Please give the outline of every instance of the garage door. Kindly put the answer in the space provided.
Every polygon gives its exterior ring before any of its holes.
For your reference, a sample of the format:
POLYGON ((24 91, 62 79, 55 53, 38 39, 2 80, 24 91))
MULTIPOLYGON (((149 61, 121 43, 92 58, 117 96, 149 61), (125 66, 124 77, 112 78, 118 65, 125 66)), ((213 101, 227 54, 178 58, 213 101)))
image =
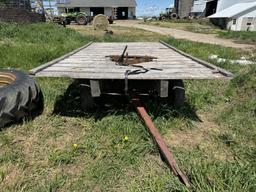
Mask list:
POLYGON ((95 16, 99 14, 104 14, 104 8, 102 7, 93 7, 95 8, 90 8, 90 10, 91 16, 95 16))
POLYGON ((128 19, 128 7, 118 7, 117 10, 117 19, 128 19))

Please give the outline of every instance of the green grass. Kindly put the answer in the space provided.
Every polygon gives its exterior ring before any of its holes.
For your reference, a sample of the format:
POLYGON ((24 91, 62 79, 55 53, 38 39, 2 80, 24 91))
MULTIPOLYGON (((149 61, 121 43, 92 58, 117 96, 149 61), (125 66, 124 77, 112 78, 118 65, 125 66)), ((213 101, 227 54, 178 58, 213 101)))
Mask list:
POLYGON ((177 29, 179 29, 192 32, 206 34, 217 34, 219 38, 232 39, 238 42, 239 43, 252 44, 256 44, 256 32, 250 31, 232 31, 222 30, 212 24, 207 20, 202 19, 204 20, 177 20, 157 21, 153 21, 141 22, 141 24, 153 25, 163 27, 177 29))
MULTIPOLYGON (((0 130, 0 185, 1 191, 188 191, 172 174, 162 161, 154 144, 149 134, 132 107, 126 104, 111 107, 91 113, 86 113, 80 110, 79 94, 77 84, 69 79, 51 78, 39 78, 38 82, 43 90, 45 101, 45 110, 43 114, 34 120, 0 130), (126 136, 130 139, 126 142, 122 139, 126 136), (76 143, 78 148, 73 148, 76 143)), ((247 192, 256 190, 256 172, 255 168, 256 140, 256 105, 255 100, 256 70, 255 65, 249 66, 240 66, 227 63, 221 63, 217 65, 233 72, 237 76, 232 80, 185 81, 187 93, 187 101, 185 107, 178 111, 168 106, 164 103, 150 100, 145 102, 146 107, 167 143, 173 151, 174 155, 180 166, 186 173, 192 183, 194 191, 242 191, 247 192)), ((74 27, 67 29, 54 25, 44 24, 22 25, 0 23, 0 58, 1 68, 12 67, 24 70, 30 69, 59 56, 92 40, 97 41, 157 41, 162 39, 184 51, 207 61, 209 54, 217 54, 224 58, 235 59, 251 53, 230 48, 181 40, 170 39, 153 33, 135 29, 113 27, 114 36, 106 36, 103 32, 95 31, 90 27, 74 27)))
POLYGON ((118 27, 112 26, 109 30, 113 31, 114 35, 105 35, 106 31, 98 31, 93 29, 93 25, 85 28, 81 26, 74 25, 72 26, 68 26, 73 29, 74 29, 79 32, 83 35, 86 35, 86 38, 88 38, 93 41, 102 42, 106 42, 104 41, 111 42, 122 42, 145 41, 158 41, 162 39, 165 39, 165 37, 155 33, 138 29, 133 29, 125 27, 118 27))
POLYGON ((189 53, 194 56, 219 66, 229 70, 232 72, 238 72, 241 68, 242 67, 238 65, 230 64, 228 61, 226 62, 219 63, 215 61, 210 60, 209 57, 211 55, 217 55, 221 58, 224 58, 230 60, 235 59, 239 59, 243 56, 251 58, 253 53, 253 50, 248 52, 249 51, 244 51, 242 50, 223 47, 219 45, 214 45, 202 43, 199 43, 186 40, 177 40, 173 38, 172 39, 168 39, 167 42, 180 49, 185 52, 189 53))
POLYGON ((86 43, 88 40, 84 38, 74 31, 69 29, 62 28, 64 27, 45 24, 22 25, 14 24, 10 24, 0 23, 0 57, 1 67, 14 67, 20 69, 27 70, 33 67, 38 65, 38 63, 43 63, 57 57, 62 55, 67 52, 86 43))
POLYGON ((157 26, 170 28, 179 29, 183 30, 197 33, 210 34, 215 34, 219 32, 221 30, 217 27, 216 27, 207 20, 168 20, 166 21, 150 21, 144 22, 141 24, 153 25, 157 26))
POLYGON ((223 38, 234 39, 238 41, 239 42, 251 44, 256 44, 256 32, 248 31, 222 31, 224 32, 219 32, 219 37, 223 38))

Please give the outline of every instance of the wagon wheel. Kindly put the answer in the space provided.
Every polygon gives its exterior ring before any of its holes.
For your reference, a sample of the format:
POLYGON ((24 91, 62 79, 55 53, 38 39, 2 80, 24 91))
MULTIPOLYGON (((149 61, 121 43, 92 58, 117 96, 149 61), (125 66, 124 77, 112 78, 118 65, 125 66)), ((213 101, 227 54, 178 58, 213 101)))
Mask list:
POLYGON ((80 25, 86 25, 87 23, 87 18, 83 15, 78 15, 76 18, 76 22, 80 25))
POLYGON ((92 97, 91 90, 90 82, 85 80, 79 82, 80 84, 80 90, 81 106, 82 110, 86 111, 88 110, 92 110, 95 106, 94 98, 92 97))
POLYGON ((19 122, 26 118, 32 118, 42 113, 43 109, 43 96, 41 91, 39 87, 33 79, 26 74, 22 72, 14 70, 0 70, 0 128, 10 124, 19 122))
POLYGON ((183 107, 185 102, 185 91, 184 84, 182 80, 171 80, 173 81, 169 81, 169 101, 174 107, 179 108, 183 107))

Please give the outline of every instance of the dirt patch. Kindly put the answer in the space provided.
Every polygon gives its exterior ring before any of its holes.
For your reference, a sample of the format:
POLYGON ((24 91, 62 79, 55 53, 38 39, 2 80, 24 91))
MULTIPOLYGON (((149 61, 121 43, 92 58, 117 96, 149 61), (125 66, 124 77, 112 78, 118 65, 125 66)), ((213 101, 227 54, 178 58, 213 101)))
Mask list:
POLYGON ((204 115, 200 115, 201 122, 197 123, 194 128, 189 129, 185 130, 175 130, 170 129, 170 131, 165 135, 165 139, 167 143, 168 144, 175 147, 182 147, 188 149, 198 149, 202 151, 208 156, 212 156, 217 159, 223 160, 230 159, 228 160, 233 160, 233 156, 231 152, 227 147, 220 143, 216 142, 216 140, 215 136, 221 133, 221 128, 217 124, 210 120, 204 115))
POLYGON ((4 192, 6 186, 9 186, 13 184, 14 182, 15 184, 14 180, 15 182, 21 175, 22 174, 20 170, 16 167, 12 165, 7 166, 9 167, 4 168, 2 172, 3 172, 3 178, 2 182, 0 179, 0 190, 1 188, 4 192))
POLYGON ((82 170, 84 170, 86 166, 87 165, 85 165, 81 162, 76 163, 78 164, 73 164, 65 165, 67 166, 63 167, 63 171, 68 174, 74 176, 79 176, 82 172, 82 170))

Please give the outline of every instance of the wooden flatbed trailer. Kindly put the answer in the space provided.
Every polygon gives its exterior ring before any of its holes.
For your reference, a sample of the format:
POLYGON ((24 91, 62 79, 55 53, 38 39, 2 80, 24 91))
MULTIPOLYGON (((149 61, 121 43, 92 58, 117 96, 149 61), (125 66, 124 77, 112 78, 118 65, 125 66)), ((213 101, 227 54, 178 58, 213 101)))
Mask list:
POLYGON ((99 97, 104 94, 124 94, 134 90, 138 94, 153 94, 165 98, 172 93, 174 102, 178 107, 184 103, 185 93, 182 80, 187 79, 213 79, 230 78, 234 76, 229 72, 206 62, 193 57, 163 42, 148 42, 96 43, 90 42, 90 43, 70 53, 52 61, 30 71, 30 74, 39 77, 67 77, 79 80, 81 81, 81 89, 83 100, 82 105, 85 109, 93 106, 93 101, 92 97, 99 97), (110 56, 117 55, 121 55, 127 45, 127 52, 124 56, 124 61, 128 55, 143 56, 155 58, 150 61, 140 63, 126 66, 117 64, 117 62, 113 61, 110 56))
POLYGON ((161 97, 170 97, 177 106, 183 105, 185 97, 185 90, 182 80, 187 79, 228 79, 234 77, 231 73, 225 70, 191 56, 163 42, 132 42, 128 43, 90 43, 70 53, 41 66, 30 71, 30 74, 39 77, 69 77, 80 81, 81 89, 82 108, 87 109, 93 107, 93 97, 99 97, 104 94, 123 94, 130 95, 131 101, 143 120, 144 120, 160 151, 174 175, 178 177, 189 189, 191 185, 186 176, 179 168, 171 152, 158 131, 150 117, 147 113, 143 105, 140 103, 138 95, 143 94, 154 94, 161 97))

